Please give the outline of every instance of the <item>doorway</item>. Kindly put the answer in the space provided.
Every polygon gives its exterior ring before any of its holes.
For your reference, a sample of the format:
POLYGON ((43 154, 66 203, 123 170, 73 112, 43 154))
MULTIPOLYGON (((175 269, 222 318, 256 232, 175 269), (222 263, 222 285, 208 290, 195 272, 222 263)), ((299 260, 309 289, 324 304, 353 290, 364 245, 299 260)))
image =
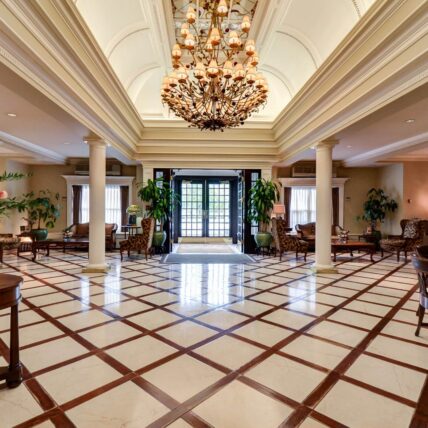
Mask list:
POLYGON ((193 237, 208 238, 232 238, 232 224, 233 220, 232 203, 231 179, 205 178, 199 178, 195 179, 185 179, 181 180, 180 195, 181 202, 179 212, 179 236, 183 238, 193 237))

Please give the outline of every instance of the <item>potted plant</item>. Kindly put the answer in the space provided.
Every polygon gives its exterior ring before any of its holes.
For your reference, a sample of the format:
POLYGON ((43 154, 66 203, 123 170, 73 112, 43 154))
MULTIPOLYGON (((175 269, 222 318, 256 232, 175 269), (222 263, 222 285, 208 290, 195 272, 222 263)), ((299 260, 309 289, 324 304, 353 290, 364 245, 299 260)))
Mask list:
POLYGON ((248 211, 248 219, 252 222, 257 222, 259 226, 259 230, 255 236, 255 240, 258 247, 269 247, 273 239, 271 234, 267 230, 270 220, 270 213, 273 208, 274 204, 279 198, 279 191, 277 185, 272 180, 258 179, 250 190, 249 192, 248 211))
MULTIPOLYGON (((8 193, 5 189, 0 192, 0 217, 8 217, 11 211, 15 209, 22 210, 25 208, 25 199, 18 199, 15 197, 9 197, 8 193)), ((0 176, 0 182, 11 181, 17 181, 30 176, 30 174, 26 174, 15 172, 11 173, 6 171, 0 176)))
POLYGON ((169 182, 161 178, 153 180, 149 179, 146 186, 141 187, 137 193, 141 200, 150 204, 147 208, 147 215, 154 218, 159 225, 160 230, 154 233, 153 244, 156 247, 162 247, 166 240, 166 231, 163 230, 165 222, 170 218, 172 210, 173 210, 177 203, 179 203, 178 196, 171 187, 169 182))
POLYGON ((142 211, 140 206, 133 204, 128 207, 126 211, 129 216, 128 219, 128 224, 131 225, 136 225, 137 215, 141 213, 142 211))
POLYGON ((30 233, 36 241, 46 240, 48 235, 48 229, 53 228, 60 214, 59 207, 59 201, 60 197, 59 193, 53 194, 49 191, 42 190, 36 195, 33 191, 25 196, 25 203, 17 209, 21 212, 27 210, 27 217, 26 219, 30 228, 30 233), (33 228, 35 224, 37 227, 33 228), (46 227, 42 227, 43 224, 46 227))
POLYGON ((372 235, 374 241, 377 243, 381 240, 381 233, 377 228, 380 223, 384 222, 387 214, 395 212, 398 207, 398 203, 384 192, 384 190, 379 188, 373 188, 368 191, 366 200, 363 205, 363 214, 356 219, 363 220, 369 223, 369 235, 372 235))

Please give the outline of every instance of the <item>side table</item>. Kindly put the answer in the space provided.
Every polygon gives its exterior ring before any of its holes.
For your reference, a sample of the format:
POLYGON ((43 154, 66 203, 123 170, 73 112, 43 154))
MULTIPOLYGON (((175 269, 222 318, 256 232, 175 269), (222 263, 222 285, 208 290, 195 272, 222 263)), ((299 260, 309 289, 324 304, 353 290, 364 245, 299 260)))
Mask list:
POLYGON ((0 309, 11 308, 10 341, 10 351, 9 366, 0 368, 0 380, 6 380, 6 383, 9 388, 13 388, 19 386, 22 381, 22 371, 19 356, 19 341, 18 318, 18 305, 21 299, 20 287, 23 281, 22 277, 14 275, 0 274, 0 309))

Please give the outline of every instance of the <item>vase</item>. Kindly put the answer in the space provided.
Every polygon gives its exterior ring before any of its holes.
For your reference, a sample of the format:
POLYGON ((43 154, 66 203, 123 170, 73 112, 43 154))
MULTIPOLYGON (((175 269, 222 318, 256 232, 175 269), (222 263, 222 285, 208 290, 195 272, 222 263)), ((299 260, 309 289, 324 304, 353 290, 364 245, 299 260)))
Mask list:
POLYGON ((153 246, 156 247, 162 247, 166 241, 167 235, 165 231, 157 231, 159 232, 154 232, 153 239, 153 246))
POLYGON ((268 232, 257 232, 254 238, 257 245, 257 247, 269 248, 272 242, 273 238, 272 234, 268 232))
POLYGON ((48 235, 48 231, 45 227, 44 229, 32 229, 30 233, 33 240, 38 241, 43 241, 47 239, 48 235))

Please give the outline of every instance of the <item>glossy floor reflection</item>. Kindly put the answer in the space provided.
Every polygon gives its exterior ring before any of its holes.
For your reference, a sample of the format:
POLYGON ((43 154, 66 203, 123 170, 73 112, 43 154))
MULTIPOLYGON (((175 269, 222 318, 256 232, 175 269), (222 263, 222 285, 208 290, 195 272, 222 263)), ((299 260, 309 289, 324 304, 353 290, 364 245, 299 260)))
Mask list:
MULTIPOLYGON (((25 367, 25 383, 16 390, 0 389, 0 426, 81 427, 188 427, 254 427, 301 426, 401 427, 427 420, 428 329, 422 329, 420 338, 414 336, 417 303, 416 276, 410 264, 396 262, 394 257, 376 258, 374 264, 361 254, 353 260, 339 258, 337 275, 313 277, 310 272, 311 261, 258 257, 257 263, 242 265, 164 265, 156 258, 147 262, 136 257, 120 263, 118 254, 108 254, 112 269, 108 275, 82 275, 81 268, 87 261, 84 253, 52 253, 50 258, 40 257, 35 264, 28 259, 6 254, 2 272, 24 275, 20 316, 21 359, 25 367)), ((4 311, 0 313, 0 355, 7 356, 9 316, 4 311)))

